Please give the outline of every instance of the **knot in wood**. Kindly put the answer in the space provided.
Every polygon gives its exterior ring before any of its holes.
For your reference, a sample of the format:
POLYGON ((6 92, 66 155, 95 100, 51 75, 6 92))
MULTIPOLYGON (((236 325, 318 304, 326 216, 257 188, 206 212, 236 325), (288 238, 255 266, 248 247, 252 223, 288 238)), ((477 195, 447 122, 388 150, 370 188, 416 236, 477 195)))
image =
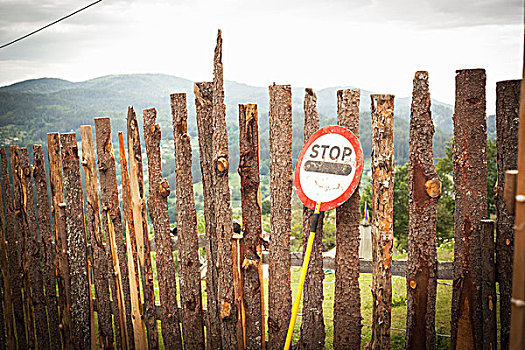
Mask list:
POLYGON ((217 161, 217 170, 220 172, 227 172, 229 167, 229 163, 227 159, 224 157, 219 157, 217 161))
POLYGON ((162 197, 168 197, 170 193, 170 187, 168 181, 164 178, 163 178, 159 186, 159 192, 162 197))
POLYGON ((441 188, 442 184, 440 178, 436 177, 427 181, 426 180, 425 186, 427 194, 432 198, 438 198, 441 194, 441 188))
POLYGON ((229 316, 230 316, 231 308, 231 307, 230 303, 224 300, 223 299, 220 315, 221 319, 223 319, 229 316))
POLYGON ((409 286, 413 289, 416 289, 417 285, 417 284, 415 280, 411 280, 409 284, 411 285, 409 286))
POLYGON ((30 176, 31 172, 31 170, 29 166, 27 167, 25 167, 23 171, 24 171, 24 175, 26 176, 30 176))

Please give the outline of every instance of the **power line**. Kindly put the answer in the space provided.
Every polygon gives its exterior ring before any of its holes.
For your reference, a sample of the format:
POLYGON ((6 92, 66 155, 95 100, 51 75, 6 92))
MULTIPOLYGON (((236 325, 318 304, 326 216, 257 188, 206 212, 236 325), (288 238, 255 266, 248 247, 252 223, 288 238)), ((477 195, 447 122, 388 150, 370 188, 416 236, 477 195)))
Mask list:
POLYGON ((102 1, 103 0, 98 0, 80 9, 61 18, 36 30, 23 36, 16 39, 1 46, 0 45, 0 49, 4 48, 17 42, 24 39, 45 29, 66 19, 75 15, 80 12, 85 10, 94 5, 102 1))

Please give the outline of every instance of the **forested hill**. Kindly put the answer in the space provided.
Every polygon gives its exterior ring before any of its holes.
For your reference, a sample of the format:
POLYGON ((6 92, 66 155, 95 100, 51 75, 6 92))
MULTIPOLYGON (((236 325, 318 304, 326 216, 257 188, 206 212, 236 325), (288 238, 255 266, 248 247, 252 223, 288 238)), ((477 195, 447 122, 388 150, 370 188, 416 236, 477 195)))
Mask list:
MULTIPOLYGON (((115 137, 117 129, 125 132, 125 119, 128 105, 134 105, 140 121, 142 109, 153 107, 157 108, 164 140, 171 140, 172 136, 169 95, 175 92, 184 92, 188 93, 189 132, 192 139, 196 139, 196 129, 195 111, 192 81, 174 76, 155 74, 133 74, 131 75, 112 75, 81 82, 72 82, 60 79, 46 78, 24 81, 0 88, 0 147, 12 143, 27 145, 35 143, 46 144, 46 133, 55 131, 60 132, 76 131, 79 135, 79 126, 85 124, 93 124, 93 118, 101 116, 110 116, 115 137)), ((262 167, 266 166, 268 159, 268 110, 269 96, 267 87, 256 87, 230 81, 225 81, 225 91, 232 171, 237 168, 238 150, 238 103, 257 103, 259 110, 262 167)), ((396 164, 405 163, 408 157, 408 138, 410 107, 410 98, 396 98, 395 113, 395 150, 396 164)), ((451 139, 453 106, 432 100, 432 110, 436 128, 434 149, 436 158, 444 155, 444 143, 451 139)), ((318 98, 318 107, 322 126, 336 123, 336 91, 344 87, 335 87, 316 91, 318 98)), ((304 88, 292 88, 294 125, 293 146, 295 159, 303 143, 303 108, 304 88)), ((360 137, 364 150, 365 158, 369 158, 371 152, 370 117, 370 92, 361 90, 361 116, 360 137)), ((195 174, 196 182, 201 174, 195 174)))

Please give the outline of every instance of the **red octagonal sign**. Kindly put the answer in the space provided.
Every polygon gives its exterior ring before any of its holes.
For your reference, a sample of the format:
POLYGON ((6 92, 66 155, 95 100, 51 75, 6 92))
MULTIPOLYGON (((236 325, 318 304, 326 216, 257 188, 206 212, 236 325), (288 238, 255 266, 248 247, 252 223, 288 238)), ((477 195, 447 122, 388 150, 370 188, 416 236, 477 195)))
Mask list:
POLYGON ((363 168, 363 152, 358 138, 349 130, 340 126, 329 126, 319 130, 310 137, 300 152, 296 166, 294 183, 298 196, 304 205, 313 210, 315 209, 316 203, 321 202, 320 211, 326 211, 337 207, 344 203, 353 193, 359 184, 363 168))

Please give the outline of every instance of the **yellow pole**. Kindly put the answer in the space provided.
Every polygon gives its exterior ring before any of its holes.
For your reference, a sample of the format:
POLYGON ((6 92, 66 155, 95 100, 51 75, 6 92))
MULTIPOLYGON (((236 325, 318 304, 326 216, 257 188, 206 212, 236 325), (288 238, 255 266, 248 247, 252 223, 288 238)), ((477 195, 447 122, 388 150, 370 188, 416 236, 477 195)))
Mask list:
POLYGON ((315 208, 314 215, 310 229, 310 233, 306 250, 304 257, 303 262, 298 288, 292 310, 292 313, 289 326, 285 344, 284 350, 289 350, 291 345, 292 337, 294 329, 300 303, 305 280, 309 264, 311 252, 312 251, 318 220, 320 213, 320 208, 321 202, 317 202, 315 208))

